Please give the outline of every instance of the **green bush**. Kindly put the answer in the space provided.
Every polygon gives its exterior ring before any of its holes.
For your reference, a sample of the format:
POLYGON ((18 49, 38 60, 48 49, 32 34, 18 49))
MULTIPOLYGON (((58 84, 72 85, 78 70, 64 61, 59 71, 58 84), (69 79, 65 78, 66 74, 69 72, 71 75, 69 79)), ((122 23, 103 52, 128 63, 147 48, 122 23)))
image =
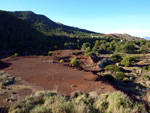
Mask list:
POLYGON ((147 70, 150 71, 150 65, 148 66, 143 66, 142 68, 143 70, 147 70))
POLYGON ((141 56, 135 55, 137 56, 133 56, 136 60, 141 58, 139 57, 141 56))
POLYGON ((13 84, 15 82, 15 78, 14 77, 9 75, 6 73, 2 71, 0 71, 0 84, 4 86, 11 84, 13 84))
POLYGON ((83 43, 82 48, 81 46, 81 50, 85 51, 87 47, 90 47, 92 45, 89 43, 83 43))
POLYGON ((121 65, 123 65, 127 67, 132 66, 133 66, 136 60, 137 59, 133 56, 130 56, 126 55, 121 62, 121 65))
POLYGON ((145 107, 143 104, 135 102, 131 99, 125 94, 123 92, 117 91, 118 92, 108 93, 102 94, 96 97, 90 97, 87 95, 80 92, 77 93, 77 97, 76 94, 75 94, 72 99, 68 98, 68 97, 60 95, 56 93, 50 92, 39 92, 34 95, 26 97, 25 99, 17 103, 13 104, 12 103, 8 109, 8 112, 11 113, 55 113, 138 113, 145 113, 146 111, 145 107))
POLYGON ((119 67, 115 65, 107 65, 104 69, 115 72, 125 72, 125 70, 121 67, 119 67))
POLYGON ((149 68, 147 66, 143 66, 142 68, 143 70, 147 70, 149 68))
POLYGON ((108 74, 105 74, 103 77, 112 83, 115 83, 115 79, 112 75, 108 74))
POLYGON ((92 53, 90 47, 87 47, 84 54, 86 56, 92 56, 92 53))
POLYGON ((65 61, 62 59, 61 58, 60 63, 63 63, 65 61))
POLYGON ((77 90, 79 91, 75 91, 71 93, 71 98, 77 98, 79 96, 83 95, 85 93, 83 91, 77 90))
POLYGON ((148 67, 148 71, 150 71, 150 64, 148 67))
POLYGON ((123 80, 126 75, 122 72, 119 72, 115 74, 114 77, 119 80, 123 80))
POLYGON ((51 52, 50 50, 48 53, 49 56, 52 56, 53 54, 52 50, 51 52))
POLYGON ((16 53, 12 56, 14 57, 18 57, 19 56, 18 53, 16 53))
POLYGON ((123 80, 125 82, 130 82, 134 80, 132 80, 133 78, 124 77, 123 80))
POLYGON ((76 57, 74 58, 69 62, 75 66, 80 66, 80 64, 76 57))
POLYGON ((148 75, 143 75, 142 78, 144 78, 146 80, 150 80, 150 76, 148 75))
POLYGON ((139 103, 135 102, 131 99, 125 94, 123 92, 117 91, 118 92, 108 93, 107 93, 99 95, 97 99, 96 98, 96 102, 94 102, 94 105, 93 105, 95 109, 98 109, 99 113, 135 113, 137 112, 141 113, 146 112, 145 106, 139 103))
POLYGON ((115 54, 111 56, 110 59, 111 61, 116 62, 120 62, 122 60, 122 56, 118 54, 115 54))
POLYGON ((83 54, 86 56, 92 56, 92 52, 90 52, 88 53, 83 54))
POLYGON ((74 52, 75 55, 79 55, 79 52, 74 52))

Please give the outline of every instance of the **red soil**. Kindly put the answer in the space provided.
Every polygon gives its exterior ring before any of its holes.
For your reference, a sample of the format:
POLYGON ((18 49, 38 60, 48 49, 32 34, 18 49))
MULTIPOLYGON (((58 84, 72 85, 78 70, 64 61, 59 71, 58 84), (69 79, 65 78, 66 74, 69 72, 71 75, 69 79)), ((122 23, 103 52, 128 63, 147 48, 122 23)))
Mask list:
POLYGON ((65 65, 58 62, 52 63, 45 62, 53 59, 53 57, 47 56, 26 56, 22 57, 19 57, 15 58, 11 57, 3 59, 2 61, 5 63, 11 64, 9 66, 4 68, 3 70, 12 75, 16 77, 20 77, 27 82, 34 86, 39 86, 43 88, 45 90, 52 90, 56 87, 58 87, 58 89, 57 89, 59 93, 70 95, 70 93, 77 90, 81 90, 85 92, 86 93, 92 91, 97 91, 98 93, 102 93, 112 91, 113 91, 117 90, 104 79, 101 77, 99 77, 91 72, 85 72, 84 70, 80 70, 74 67, 65 66, 65 65))

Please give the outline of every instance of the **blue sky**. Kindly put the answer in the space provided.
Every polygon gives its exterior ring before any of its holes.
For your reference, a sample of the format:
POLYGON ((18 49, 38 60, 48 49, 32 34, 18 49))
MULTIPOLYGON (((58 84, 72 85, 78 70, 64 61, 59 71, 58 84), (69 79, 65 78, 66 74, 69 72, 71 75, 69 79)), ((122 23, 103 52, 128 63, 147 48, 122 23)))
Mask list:
POLYGON ((126 33, 130 34, 134 36, 144 37, 145 36, 150 36, 150 0, 0 0, 0 10, 13 11, 33 11, 38 14, 41 14, 45 15, 53 21, 63 23, 63 24, 72 26, 86 29, 102 33, 126 33))

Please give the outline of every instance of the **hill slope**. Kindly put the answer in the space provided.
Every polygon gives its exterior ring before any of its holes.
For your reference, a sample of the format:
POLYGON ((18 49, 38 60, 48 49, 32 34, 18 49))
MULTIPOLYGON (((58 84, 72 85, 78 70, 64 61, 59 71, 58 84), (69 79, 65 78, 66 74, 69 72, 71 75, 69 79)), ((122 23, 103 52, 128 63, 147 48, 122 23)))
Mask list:
POLYGON ((43 15, 38 15, 30 11, 19 11, 15 12, 12 12, 10 13, 28 22, 29 23, 35 28, 39 31, 45 34, 46 35, 50 36, 51 35, 60 35, 71 36, 71 37, 79 35, 81 36, 81 35, 85 36, 83 35, 90 35, 91 33, 95 33, 96 35, 96 32, 94 32, 86 30, 73 27, 68 26, 58 23, 56 23, 45 16, 43 15))
POLYGON ((27 50, 36 49, 40 49, 41 45, 43 47, 41 48, 45 47, 46 43, 46 39, 44 35, 38 32, 34 29, 27 23, 21 19, 19 19, 16 17, 12 15, 7 12, 3 11, 0 11, 0 51, 2 50, 6 50, 10 52, 11 53, 17 52, 21 53, 27 50))
POLYGON ((144 40, 142 38, 133 36, 130 35, 125 33, 123 34, 118 33, 114 33, 113 35, 119 38, 127 40, 144 40))

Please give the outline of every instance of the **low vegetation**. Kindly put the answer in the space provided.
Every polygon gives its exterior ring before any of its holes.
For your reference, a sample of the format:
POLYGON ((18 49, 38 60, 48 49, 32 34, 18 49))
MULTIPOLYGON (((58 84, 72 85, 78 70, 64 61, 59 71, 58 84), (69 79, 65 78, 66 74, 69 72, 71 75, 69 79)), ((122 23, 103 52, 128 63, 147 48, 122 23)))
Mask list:
POLYGON ((9 112, 26 113, 24 112, 39 113, 49 113, 47 112, 56 113, 93 113, 97 112, 97 113, 101 112, 106 113, 130 113, 128 112, 133 113, 137 112, 141 113, 146 112, 146 108, 145 108, 144 104, 135 102, 126 95, 124 93, 117 91, 119 92, 108 93, 102 94, 98 96, 94 97, 91 95, 87 95, 83 93, 81 93, 78 95, 74 96, 74 98, 70 99, 64 96, 58 94, 54 92, 38 92, 34 95, 26 97, 25 99, 18 103, 9 107, 9 112))
POLYGON ((80 66, 80 64, 76 57, 75 57, 69 62, 75 66, 80 66))
POLYGON ((114 77, 115 78, 119 80, 123 80, 124 79, 126 75, 122 72, 119 72, 115 74, 114 77))
POLYGON ((18 53, 16 53, 12 56, 14 57, 18 57, 19 56, 18 53))
POLYGON ((92 56, 91 48, 89 47, 87 47, 84 54, 86 56, 92 56))
MULTIPOLYGON (((124 91, 127 92, 137 99, 140 100, 146 104, 149 110, 150 104, 150 92, 148 91, 150 87, 150 72, 150 63, 148 63, 149 60, 145 58, 146 54, 150 52, 150 41, 142 40, 124 40, 120 40, 120 36, 100 34, 93 32, 63 25, 54 22, 48 19, 41 15, 37 15, 32 12, 17 12, 9 13, 4 11, 0 11, 0 37, 0 54, 7 53, 6 56, 11 56, 16 57, 26 55, 41 55, 55 56, 52 51, 60 49, 79 49, 83 51, 82 57, 91 56, 96 59, 107 58, 111 54, 110 60, 112 61, 110 66, 108 62, 104 62, 104 71, 98 75, 103 75, 104 78, 124 91), (140 55, 141 60, 145 60, 144 64, 137 63, 140 55), (91 38, 91 34, 97 37, 95 38, 91 38), (130 69, 137 65, 140 66, 133 69, 130 69), (139 54, 139 56, 135 56, 130 54, 139 54), (144 93, 145 97, 140 97, 144 93), (141 98, 138 99, 137 95, 141 98), (47 25, 48 22, 51 25, 47 25), (109 74, 104 72, 109 72, 109 74)), ((53 92, 38 92, 34 95, 26 97, 23 101, 17 103, 17 104, 9 106, 9 112, 13 112, 24 113, 28 112, 37 113, 45 113, 49 112, 56 113, 108 113, 142 113, 146 112, 145 105, 132 100, 128 96, 121 92, 116 92, 103 94, 93 97, 89 94, 87 95, 80 91, 72 93, 71 98, 63 96, 53 92)), ((68 55, 70 58, 61 57, 58 61, 53 59, 52 60, 42 61, 45 63, 61 63, 65 62, 77 67, 81 65, 78 59, 80 52, 75 52, 73 56, 78 55, 78 58, 77 56, 70 60, 71 57, 68 55)), ((4 89, 4 87, 15 82, 15 78, 9 75, 4 72, 0 72, 0 89, 4 89)), ((93 64, 92 66, 86 63, 84 67, 92 68, 93 73, 97 67, 93 64)), ((0 67, 3 63, 0 59, 0 67)))
POLYGON ((50 50, 48 53, 49 56, 52 56, 53 54, 52 50, 51 52, 50 50))
POLYGON ((150 75, 143 75, 142 78, 146 80, 150 80, 150 75))
POLYGON ((125 67, 129 67, 134 65, 136 60, 140 57, 136 56, 132 56, 126 55, 121 62, 121 65, 124 65, 125 67))
POLYGON ((122 56, 118 54, 113 54, 110 58, 110 60, 116 63, 121 61, 122 60, 122 56))
POLYGON ((143 66, 142 69, 145 70, 150 71, 150 66, 143 66))
POLYGON ((107 65, 104 69, 114 72, 125 72, 125 70, 121 67, 119 67, 115 65, 107 65))
POLYGON ((6 73, 2 71, 0 71, 0 84, 1 86, 5 86, 11 84, 13 84, 15 82, 15 78, 14 77, 9 75, 6 73))
POLYGON ((65 61, 62 59, 61 58, 60 63, 63 63, 65 61))

